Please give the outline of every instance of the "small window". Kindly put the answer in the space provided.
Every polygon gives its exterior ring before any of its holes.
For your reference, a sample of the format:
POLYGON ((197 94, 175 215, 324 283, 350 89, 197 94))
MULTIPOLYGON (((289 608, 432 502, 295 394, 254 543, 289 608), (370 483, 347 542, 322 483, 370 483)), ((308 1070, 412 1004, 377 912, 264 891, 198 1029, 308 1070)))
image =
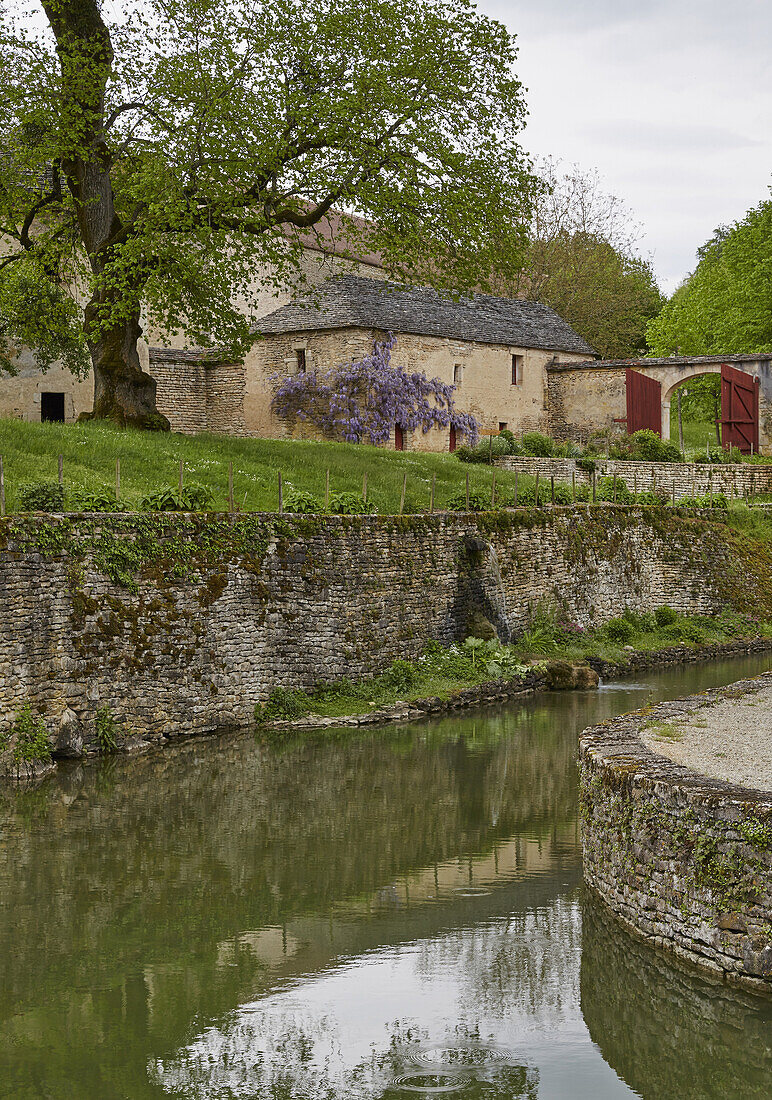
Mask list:
POLYGON ((508 422, 499 422, 498 427, 499 432, 506 430, 508 426, 508 422))
POLYGON ((511 385, 519 385, 522 383, 523 357, 522 355, 513 354, 511 357, 511 385))
POLYGON ((41 392, 41 421, 46 422, 65 422, 65 393, 41 392))
POLYGON ((463 378, 463 369, 462 365, 458 363, 454 365, 454 369, 453 380, 455 385, 461 385, 463 378))
POLYGON ((306 373, 306 349, 296 349, 297 373, 306 373))

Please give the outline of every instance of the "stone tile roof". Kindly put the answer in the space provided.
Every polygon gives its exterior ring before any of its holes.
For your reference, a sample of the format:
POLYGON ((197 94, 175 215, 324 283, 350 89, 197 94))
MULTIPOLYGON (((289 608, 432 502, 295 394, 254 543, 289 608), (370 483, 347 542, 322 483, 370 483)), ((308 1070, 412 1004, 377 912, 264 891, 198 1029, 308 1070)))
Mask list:
POLYGON ((638 368, 675 366, 684 365, 714 365, 749 362, 754 363, 772 360, 772 353, 742 353, 706 356, 682 356, 651 358, 581 361, 550 365, 547 369, 552 372, 579 370, 612 370, 624 367, 638 368))
POLYGON ((340 275, 329 280, 320 287, 260 319, 255 332, 263 335, 346 328, 370 328, 399 333, 434 336, 487 344, 499 344, 593 355, 595 350, 584 340, 550 307, 536 302, 478 294, 454 300, 428 287, 411 287, 353 275, 340 275))

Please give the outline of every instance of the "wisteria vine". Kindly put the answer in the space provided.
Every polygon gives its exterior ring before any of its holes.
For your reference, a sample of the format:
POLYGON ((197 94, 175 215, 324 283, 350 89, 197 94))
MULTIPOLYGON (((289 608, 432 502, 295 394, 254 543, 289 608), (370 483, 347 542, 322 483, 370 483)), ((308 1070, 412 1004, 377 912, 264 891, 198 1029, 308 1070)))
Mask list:
POLYGON ((286 377, 276 376, 273 381, 277 386, 271 406, 277 415, 291 423, 296 418, 313 424, 327 437, 353 442, 383 443, 389 439, 396 424, 406 431, 421 428, 425 434, 433 427, 444 428, 451 426, 473 446, 477 441, 479 433, 475 417, 456 410, 453 395, 456 387, 437 378, 428 379, 422 372, 408 372, 401 366, 390 363, 396 339, 389 333, 385 341, 375 341, 372 353, 361 360, 339 365, 319 374, 311 371, 286 377))

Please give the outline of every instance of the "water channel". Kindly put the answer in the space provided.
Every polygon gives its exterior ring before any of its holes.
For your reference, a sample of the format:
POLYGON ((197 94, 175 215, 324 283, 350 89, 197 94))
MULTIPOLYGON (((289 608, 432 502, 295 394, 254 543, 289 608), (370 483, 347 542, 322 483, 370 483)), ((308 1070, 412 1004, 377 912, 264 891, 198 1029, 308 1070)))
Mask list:
POLYGON ((496 710, 467 713, 427 723, 313 738, 270 749, 245 732, 180 743, 150 756, 73 766, 38 789, 0 797, 0 1095, 18 1100, 166 1100, 395 1100, 421 1096, 545 1100, 766 1098, 772 1095, 772 1004, 713 983, 649 949, 619 929, 583 891, 577 819, 576 742, 581 728, 625 710, 765 671, 772 662, 767 656, 648 675, 637 682, 604 685, 599 692, 539 696, 496 710))

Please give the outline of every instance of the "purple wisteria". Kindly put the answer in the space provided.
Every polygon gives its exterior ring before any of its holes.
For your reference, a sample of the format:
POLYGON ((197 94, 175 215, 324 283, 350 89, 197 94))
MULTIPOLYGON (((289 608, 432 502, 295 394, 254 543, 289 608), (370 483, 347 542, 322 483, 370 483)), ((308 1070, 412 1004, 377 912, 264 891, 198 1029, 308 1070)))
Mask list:
POLYGON ((319 374, 310 371, 274 380, 279 383, 272 401, 272 408, 277 415, 292 423, 295 418, 313 423, 326 437, 353 442, 381 443, 389 440, 396 424, 406 431, 421 428, 425 434, 433 427, 444 428, 451 426, 472 445, 478 440, 478 424, 472 415, 456 411, 453 395, 456 387, 419 372, 408 373, 402 366, 390 364, 395 338, 389 333, 385 341, 374 343, 372 353, 360 361, 339 365, 319 374))

